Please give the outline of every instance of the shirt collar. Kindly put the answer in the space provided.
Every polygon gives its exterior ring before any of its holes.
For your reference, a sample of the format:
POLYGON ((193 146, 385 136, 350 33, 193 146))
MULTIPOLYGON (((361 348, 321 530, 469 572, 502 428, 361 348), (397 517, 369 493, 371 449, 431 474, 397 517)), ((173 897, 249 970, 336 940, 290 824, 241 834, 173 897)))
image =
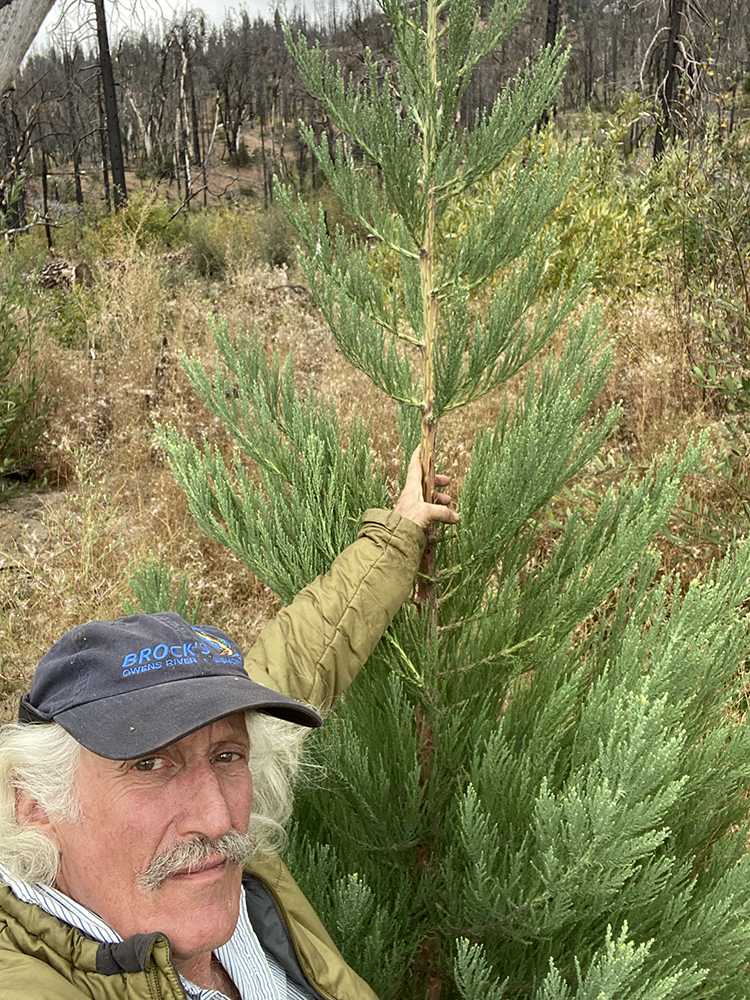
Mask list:
MULTIPOLYGON (((216 950, 215 954, 239 990, 243 1000, 283 1000, 287 995, 287 985, 285 973, 275 962, 270 964, 258 940, 249 918, 246 907, 238 905, 239 918, 235 931, 227 943, 216 950)), ((100 917, 56 888, 40 883, 30 883, 13 876, 0 861, 0 877, 19 900, 39 907, 47 913, 100 943, 119 943, 122 937, 100 917)), ((224 996, 219 991, 203 989, 181 977, 184 988, 191 1000, 219 1000, 224 996)))

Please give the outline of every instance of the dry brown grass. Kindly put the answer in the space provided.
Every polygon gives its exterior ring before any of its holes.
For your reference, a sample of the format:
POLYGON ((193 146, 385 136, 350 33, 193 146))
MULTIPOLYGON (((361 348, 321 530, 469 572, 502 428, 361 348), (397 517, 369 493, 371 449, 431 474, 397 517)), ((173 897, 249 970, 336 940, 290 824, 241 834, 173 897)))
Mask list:
MULTIPOLYGON (((104 272, 87 294, 86 344, 73 350, 42 336, 39 355, 48 372, 48 388, 57 399, 50 414, 44 463, 56 476, 52 488, 0 509, 0 719, 11 718, 19 691, 26 685, 37 660, 64 630, 85 619, 120 615, 130 558, 153 551, 165 556, 178 575, 186 569, 192 598, 199 597, 204 620, 216 622, 247 647, 275 607, 274 596, 229 553, 199 532, 152 436, 155 421, 172 422, 194 435, 224 441, 224 430, 194 397, 177 359, 179 350, 198 351, 210 364, 213 348, 204 317, 210 312, 226 314, 231 329, 256 326, 269 349, 294 350, 300 386, 308 382, 333 397, 345 427, 355 414, 370 416, 374 446, 394 478, 400 458, 393 408, 363 375, 344 363, 299 276, 243 258, 234 259, 221 285, 188 277, 171 283, 158 257, 132 253, 123 265, 104 272)), ((718 510, 738 520, 742 493, 715 474, 724 459, 728 434, 695 387, 669 303, 646 295, 607 315, 617 361, 600 406, 621 399, 624 417, 602 464, 582 478, 582 487, 599 489, 629 466, 639 470, 673 438, 682 446, 691 435, 708 426, 712 438, 705 469, 692 482, 695 499, 685 513, 694 536, 664 543, 665 561, 691 575, 721 548, 705 532, 718 510)), ((446 420, 442 430, 444 464, 460 487, 476 429, 493 423, 502 402, 498 394, 446 420)), ((746 463, 737 458, 735 483, 742 482, 746 463)))

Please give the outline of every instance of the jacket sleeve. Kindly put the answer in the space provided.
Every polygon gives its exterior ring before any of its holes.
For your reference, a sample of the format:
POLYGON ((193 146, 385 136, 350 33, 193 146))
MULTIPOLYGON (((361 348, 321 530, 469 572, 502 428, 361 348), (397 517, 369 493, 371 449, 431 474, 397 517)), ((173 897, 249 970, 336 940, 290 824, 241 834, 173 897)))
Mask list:
POLYGON ((328 571, 302 590, 264 629, 246 658, 246 668, 251 679, 311 705, 325 712, 356 676, 401 605, 410 593, 425 543, 424 533, 417 525, 394 512, 367 510, 362 518, 362 528, 356 541, 337 557, 328 571))

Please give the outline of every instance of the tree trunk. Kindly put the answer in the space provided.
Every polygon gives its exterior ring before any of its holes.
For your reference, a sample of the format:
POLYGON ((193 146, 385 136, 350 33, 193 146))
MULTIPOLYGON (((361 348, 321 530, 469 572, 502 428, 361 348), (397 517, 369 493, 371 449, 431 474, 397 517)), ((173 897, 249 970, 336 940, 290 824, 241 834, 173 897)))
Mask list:
POLYGON ((0 6, 0 96, 13 87, 13 83, 16 72, 27 50, 52 6, 53 0, 5 0, 0 6))
POLYGON ((126 86, 126 96, 137 121, 142 138, 143 144, 143 150, 146 160, 150 162, 152 160, 153 146, 153 137, 151 131, 154 124, 150 117, 146 125, 145 125, 140 111, 136 103, 135 98, 131 90, 126 86))
POLYGON ((51 252, 53 248, 51 229, 49 222, 48 193, 48 169, 46 153, 43 146, 42 151, 42 181, 43 203, 43 210, 45 221, 45 231, 48 248, 51 252))
POLYGON ((611 68, 612 94, 613 99, 617 96, 618 77, 618 68, 619 26, 618 19, 620 15, 616 13, 614 16, 611 42, 612 46, 611 68))
POLYGON ((192 196, 192 179, 190 167, 190 160, 188 131, 190 127, 187 100, 187 91, 186 84, 188 80, 189 64, 187 52, 187 46, 181 46, 182 67, 180 78, 180 94, 179 107, 177 115, 177 130, 175 138, 178 147, 180 160, 184 171, 185 187, 185 198, 189 206, 189 200, 192 196))
MULTIPOLYGON (((557 36, 559 20, 559 0, 547 0, 547 15, 545 37, 545 46, 550 47, 554 45, 557 36)), ((543 127, 547 125, 550 116, 549 110, 545 109, 539 120, 538 126, 543 127)))
POLYGON ((189 65, 189 78, 190 102, 194 166, 200 166, 202 161, 199 128, 199 119, 193 79, 192 69, 189 65))
POLYGON ((734 128, 735 122, 736 100, 737 83, 735 82, 730 89, 729 93, 731 94, 730 114, 728 130, 730 136, 734 128))
POLYGON ((100 130, 99 128, 101 155, 103 184, 104 190, 104 198, 108 213, 111 209, 111 201, 109 177, 109 167, 107 150, 106 131, 106 119, 103 107, 101 87, 101 77, 99 77, 98 84, 98 99, 100 130))
POLYGON ((673 122, 672 107, 674 96, 674 91, 679 69, 679 52, 678 41, 680 33, 684 4, 684 0, 670 0, 670 22, 669 35, 667 44, 664 74, 660 88, 660 101, 662 109, 662 118, 657 123, 653 153, 653 158, 658 159, 664 151, 666 136, 672 137, 675 131, 673 122))
POLYGON ((554 45, 557 35, 559 19, 559 0, 547 0, 547 16, 545 38, 545 46, 548 47, 554 45))
POLYGON ((76 108, 73 93, 74 80, 73 61, 66 48, 63 53, 63 61, 66 84, 66 101, 68 109, 70 136, 72 143, 72 157, 74 174, 75 196, 77 205, 82 209, 83 203, 80 163, 80 148, 78 134, 78 130, 76 126, 76 108))
MULTIPOLYGON (((15 182, 21 175, 21 152, 22 146, 18 136, 17 120, 14 110, 6 104, 3 126, 5 138, 6 156, 10 170, 10 176, 6 175, 7 185, 0 189, 6 209, 4 224, 6 229, 11 231, 21 229, 25 224, 25 199, 22 185, 15 189, 15 197, 13 197, 15 182)), ((16 237, 15 232, 10 238, 10 246, 15 245, 16 237)))
POLYGON ((259 120, 260 124, 261 154, 263 173, 264 195, 264 207, 267 208, 269 200, 269 187, 270 181, 265 146, 264 121, 265 117, 264 106, 261 105, 259 120))
POLYGON ((114 202, 116 211, 127 204, 127 194, 115 84, 109 46, 104 5, 104 0, 94 0, 99 48, 99 57, 104 97, 109 153, 114 191, 114 202))

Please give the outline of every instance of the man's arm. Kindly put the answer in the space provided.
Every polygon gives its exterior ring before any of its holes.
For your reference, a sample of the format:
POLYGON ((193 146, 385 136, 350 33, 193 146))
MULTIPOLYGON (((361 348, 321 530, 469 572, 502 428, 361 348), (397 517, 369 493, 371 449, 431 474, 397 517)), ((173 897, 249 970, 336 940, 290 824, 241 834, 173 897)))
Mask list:
MULTIPOLYGON (((366 660, 412 588, 425 543, 424 531, 434 519, 454 524, 459 516, 448 507, 450 496, 436 493, 436 503, 425 503, 422 498, 420 461, 416 451, 408 470, 406 484, 393 512, 369 510, 364 513, 359 538, 334 561, 330 570, 311 583, 263 629, 259 639, 246 656, 246 668, 252 679, 324 710, 346 689, 366 660)), ((447 477, 436 477, 439 486, 447 485, 447 477)))

